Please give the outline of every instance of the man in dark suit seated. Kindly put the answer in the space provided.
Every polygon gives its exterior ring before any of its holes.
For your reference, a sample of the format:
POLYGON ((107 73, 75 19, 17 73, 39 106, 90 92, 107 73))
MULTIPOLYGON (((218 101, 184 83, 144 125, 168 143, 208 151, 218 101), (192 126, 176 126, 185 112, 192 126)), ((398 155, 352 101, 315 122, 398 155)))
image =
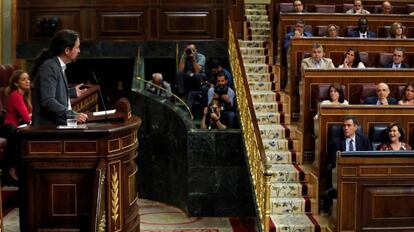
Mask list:
POLYGON ((405 55, 405 50, 402 48, 395 48, 393 54, 393 61, 389 63, 384 67, 387 68, 410 68, 410 66, 408 64, 404 63, 405 55))
POLYGON ((395 98, 391 97, 389 97, 390 92, 389 87, 386 83, 380 82, 382 83, 378 83, 376 87, 376 96, 367 97, 364 101, 364 104, 373 105, 384 105, 397 104, 397 100, 395 98))
POLYGON ((354 30, 348 32, 347 37, 364 38, 375 38, 377 37, 376 33, 372 32, 373 31, 368 31, 368 20, 365 18, 359 18, 358 23, 358 27, 354 30))
POLYGON ((296 13, 306 13, 306 10, 304 10, 304 6, 301 0, 294 0, 293 3, 293 11, 291 12, 296 13))
POLYGON ((294 29, 294 30, 288 33, 284 36, 284 48, 286 51, 289 47, 289 43, 291 38, 299 38, 308 37, 312 37, 312 34, 304 31, 306 25, 304 20, 300 19, 299 18, 296 22, 294 29))
POLYGON ((359 126, 358 120, 353 116, 344 116, 342 128, 343 130, 343 135, 331 139, 328 143, 328 165, 331 165, 331 169, 332 168, 336 167, 336 151, 363 151, 372 150, 371 144, 367 136, 357 131, 359 126))
POLYGON ((343 135, 339 136, 333 138, 328 141, 328 164, 327 187, 325 193, 327 198, 329 198, 330 202, 337 197, 336 182, 332 177, 336 166, 336 151, 365 151, 372 150, 372 146, 370 141, 368 137, 360 132, 358 132, 359 123, 357 119, 353 116, 345 116, 343 120, 342 131, 343 129, 343 135))

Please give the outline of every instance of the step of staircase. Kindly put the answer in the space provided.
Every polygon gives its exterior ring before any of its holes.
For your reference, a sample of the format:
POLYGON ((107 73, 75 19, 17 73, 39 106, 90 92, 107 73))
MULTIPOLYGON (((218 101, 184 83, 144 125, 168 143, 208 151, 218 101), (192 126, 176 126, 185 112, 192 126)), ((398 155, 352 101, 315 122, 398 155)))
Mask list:
POLYGON ((268 21, 269 19, 267 15, 245 15, 246 22, 247 21, 268 21))
POLYGON ((248 83, 249 85, 249 89, 252 91, 268 91, 266 90, 271 89, 272 83, 273 82, 250 82, 248 83))
POLYGON ((267 12, 266 8, 256 9, 252 9, 249 8, 245 9, 245 14, 248 15, 267 15, 268 12, 267 12))
POLYGON ((260 56, 243 56, 242 55, 244 64, 253 64, 258 63, 265 64, 267 63, 269 58, 267 57, 269 56, 262 55, 260 56))
POLYGON ((286 231, 309 232, 320 231, 320 227, 316 220, 312 215, 302 214, 274 214, 270 216, 271 220, 270 231, 286 231), (319 228, 314 228, 317 227, 319 228))
POLYGON ((319 203, 314 199, 310 199, 307 197, 293 197, 289 198, 281 197, 273 197, 275 198, 271 198, 271 212, 274 214, 304 214, 315 213, 310 211, 315 207, 311 207, 319 203))
POLYGON ((266 42, 264 41, 252 41, 238 40, 239 46, 242 47, 258 48, 262 48, 266 47, 266 42))
POLYGON ((268 28, 269 28, 269 30, 271 25, 269 21, 259 21, 257 22, 247 22, 247 27, 252 28, 268 28))
POLYGON ((246 47, 242 47, 241 49, 240 47, 241 54, 244 55, 254 55, 254 56, 258 55, 262 56, 266 55, 265 50, 265 48, 246 47))

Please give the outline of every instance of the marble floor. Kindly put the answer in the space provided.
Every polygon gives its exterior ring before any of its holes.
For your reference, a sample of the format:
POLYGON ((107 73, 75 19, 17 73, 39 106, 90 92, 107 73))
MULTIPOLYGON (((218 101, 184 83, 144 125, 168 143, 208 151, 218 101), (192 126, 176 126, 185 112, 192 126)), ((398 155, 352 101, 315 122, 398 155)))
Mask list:
MULTIPOLYGON (((139 199, 140 212, 139 210, 140 218, 140 232, 254 232, 254 223, 252 219, 229 218, 211 217, 189 217, 179 209, 162 203, 144 199, 139 199)), ((6 209, 4 212, 4 225, 3 223, 4 232, 19 232, 19 211, 17 207, 12 209, 6 209)), ((6 189, 6 191, 17 191, 13 189, 6 189)), ((3 187, 1 192, 5 192, 5 188, 3 187)))

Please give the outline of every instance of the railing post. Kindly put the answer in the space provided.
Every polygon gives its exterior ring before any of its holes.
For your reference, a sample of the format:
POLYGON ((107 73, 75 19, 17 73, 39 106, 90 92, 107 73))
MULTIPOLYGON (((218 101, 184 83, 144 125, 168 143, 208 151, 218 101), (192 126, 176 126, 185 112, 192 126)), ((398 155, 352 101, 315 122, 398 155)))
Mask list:
POLYGON ((264 164, 265 169, 263 175, 263 176, 265 183, 265 200, 264 198, 265 204, 264 208, 265 207, 263 219, 264 221, 264 230, 265 232, 269 232, 270 216, 271 211, 270 202, 271 182, 272 173, 271 170, 271 161, 269 157, 267 157, 266 159, 265 166, 264 164))

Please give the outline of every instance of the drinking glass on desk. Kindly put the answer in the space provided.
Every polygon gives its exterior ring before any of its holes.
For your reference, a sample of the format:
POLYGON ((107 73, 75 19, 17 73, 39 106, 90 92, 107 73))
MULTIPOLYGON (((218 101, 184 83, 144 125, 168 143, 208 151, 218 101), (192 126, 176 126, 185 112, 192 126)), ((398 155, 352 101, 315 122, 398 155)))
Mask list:
POLYGON ((72 116, 67 116, 67 127, 74 128, 78 127, 77 126, 77 122, 76 117, 75 115, 70 115, 72 116))

